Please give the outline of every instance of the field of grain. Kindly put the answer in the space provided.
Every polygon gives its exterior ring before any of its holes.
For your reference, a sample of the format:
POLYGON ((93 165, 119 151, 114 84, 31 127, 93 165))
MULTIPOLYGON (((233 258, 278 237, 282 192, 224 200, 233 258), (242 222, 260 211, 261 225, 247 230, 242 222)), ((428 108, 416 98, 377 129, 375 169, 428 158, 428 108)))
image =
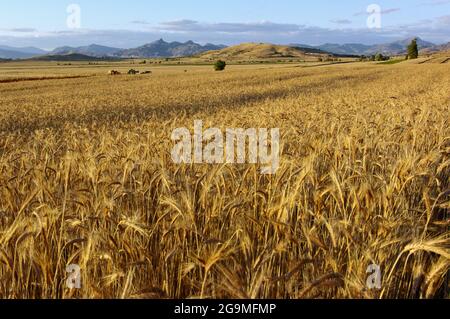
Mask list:
POLYGON ((378 65, 369 63, 323 66, 233 66, 220 73, 207 66, 139 67, 155 71, 149 76, 106 76, 109 66, 59 67, 53 65, 21 66, 4 63, 0 65, 0 79, 18 79, 0 84, 0 298, 419 298, 449 298, 450 243, 449 220, 450 196, 450 64, 412 64, 378 65), (261 175, 258 165, 209 165, 205 164, 175 165, 171 158, 171 133, 177 127, 193 127, 194 120, 203 120, 205 127, 281 128, 281 163, 276 175, 261 175), (77 263, 81 269, 81 289, 68 289, 66 266, 77 263), (382 280, 380 289, 369 289, 367 268, 379 264, 382 280))

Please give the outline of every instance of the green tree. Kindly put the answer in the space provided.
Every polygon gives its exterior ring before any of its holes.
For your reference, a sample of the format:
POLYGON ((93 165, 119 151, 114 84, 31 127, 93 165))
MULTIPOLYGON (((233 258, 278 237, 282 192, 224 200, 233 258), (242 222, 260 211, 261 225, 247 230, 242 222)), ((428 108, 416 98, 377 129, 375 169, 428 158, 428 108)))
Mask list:
POLYGON ((407 49, 408 57, 410 59, 417 59, 419 54, 418 51, 417 39, 413 39, 407 49))
POLYGON ((214 65, 214 69, 217 71, 221 71, 225 70, 226 66, 226 62, 221 60, 218 60, 214 65))
POLYGON ((375 56, 375 60, 378 61, 383 61, 384 58, 382 54, 381 53, 377 53, 375 56))

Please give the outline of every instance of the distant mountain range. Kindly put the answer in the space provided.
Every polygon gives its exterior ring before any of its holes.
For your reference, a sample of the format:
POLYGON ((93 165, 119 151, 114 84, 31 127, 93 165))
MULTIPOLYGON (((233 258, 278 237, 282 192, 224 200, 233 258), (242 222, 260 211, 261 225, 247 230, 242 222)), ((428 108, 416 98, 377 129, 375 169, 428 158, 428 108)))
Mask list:
POLYGON ((207 44, 203 46, 192 41, 184 42, 186 43, 176 42, 167 42, 162 39, 148 44, 147 44, 137 48, 124 50, 115 53, 114 56, 127 57, 138 57, 142 58, 165 57, 179 57, 196 55, 208 51, 215 50, 219 50, 224 48, 227 46, 221 45, 207 44))
POLYGON ((33 56, 47 54, 48 52, 44 50, 37 48, 33 47, 29 47, 19 48, 2 45, 0 45, 0 58, 5 59, 23 59, 33 57, 33 56))
POLYGON ((195 55, 206 51, 222 49, 224 46, 209 44, 203 46, 192 41, 184 42, 186 43, 176 42, 167 42, 162 39, 136 48, 128 49, 122 49, 92 44, 93 45, 78 47, 58 47, 49 54, 56 55, 74 54, 74 53, 96 57, 110 57, 133 58, 144 58, 167 57, 178 57, 195 55))
POLYGON ((59 55, 78 54, 90 56, 95 57, 103 57, 112 56, 121 51, 122 49, 93 44, 88 46, 75 47, 65 46, 56 48, 48 54, 55 55, 59 55))
POLYGON ((450 51, 450 42, 445 44, 440 45, 432 46, 434 47, 427 48, 423 50, 423 53, 432 53, 442 51, 450 51))
POLYGON ((179 57, 196 55, 207 51, 223 49, 226 45, 217 45, 211 44, 201 45, 192 41, 188 41, 184 43, 178 42, 167 42, 162 39, 136 48, 124 49, 93 44, 86 46, 75 47, 67 46, 59 47, 49 52, 36 48, 17 48, 0 46, 0 58, 5 59, 26 59, 34 57, 47 55, 52 56, 59 56, 77 54, 99 58, 109 57, 124 58, 136 58, 175 57, 179 57))
POLYGON ((31 58, 28 60, 39 61, 92 61, 104 61, 107 59, 115 60, 114 59, 113 57, 95 57, 83 54, 77 53, 64 53, 62 54, 49 54, 37 56, 31 58))
MULTIPOLYGON (((406 53, 407 47, 411 42, 413 38, 408 38, 410 39, 406 39, 385 44, 367 45, 355 43, 343 44, 335 44, 329 43, 321 45, 316 46, 312 46, 303 44, 291 44, 291 46, 311 48, 315 48, 324 51, 335 54, 346 55, 371 55, 379 53, 387 55, 397 55, 406 53)), ((438 46, 430 42, 425 41, 417 37, 417 42, 420 50, 427 49, 431 49, 438 46)))
MULTIPOLYGON (((0 45, 0 59, 27 59, 38 56, 61 56, 75 54, 91 57, 98 58, 112 57, 117 58, 149 58, 164 57, 168 58, 175 57, 191 56, 200 54, 209 51, 214 51, 226 48, 228 46, 211 44, 201 45, 192 41, 183 42, 167 42, 162 39, 136 48, 126 49, 117 48, 94 44, 86 46, 74 47, 66 46, 57 48, 49 52, 38 48, 32 47, 17 48, 13 47, 0 45)), ((314 46, 303 44, 291 44, 288 46, 300 48, 304 52, 320 54, 329 54, 349 56, 372 55, 377 53, 381 53, 387 55, 396 55, 406 53, 406 48, 412 39, 406 39, 385 44, 368 45, 356 43, 344 44, 334 44, 330 43, 314 46)), ((437 45, 418 38, 419 49, 424 53, 433 52, 450 49, 450 43, 437 45)))

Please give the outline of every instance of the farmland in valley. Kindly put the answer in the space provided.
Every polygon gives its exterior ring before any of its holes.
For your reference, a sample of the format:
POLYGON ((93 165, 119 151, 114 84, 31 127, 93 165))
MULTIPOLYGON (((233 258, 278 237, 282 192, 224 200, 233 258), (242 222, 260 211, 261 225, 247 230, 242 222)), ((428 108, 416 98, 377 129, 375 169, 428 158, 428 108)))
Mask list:
POLYGON ((0 298, 188 298, 375 298, 448 297, 450 178, 450 63, 422 63, 418 60, 388 65, 361 63, 330 64, 313 62, 278 64, 229 65, 224 72, 215 72, 211 65, 145 65, 128 62, 1 62, 0 68, 0 298), (194 120, 202 120, 205 127, 280 128, 280 167, 274 175, 263 175, 256 164, 175 164, 171 158, 172 130, 182 127, 193 129, 194 120), (67 265, 80 264, 83 286, 78 290, 66 289, 67 265), (371 265, 380 265, 383 285, 380 289, 367 290, 367 271, 371 265), (152 70, 152 74, 131 76, 123 73, 129 69, 152 70), (119 76, 106 75, 111 68, 121 71, 119 76))

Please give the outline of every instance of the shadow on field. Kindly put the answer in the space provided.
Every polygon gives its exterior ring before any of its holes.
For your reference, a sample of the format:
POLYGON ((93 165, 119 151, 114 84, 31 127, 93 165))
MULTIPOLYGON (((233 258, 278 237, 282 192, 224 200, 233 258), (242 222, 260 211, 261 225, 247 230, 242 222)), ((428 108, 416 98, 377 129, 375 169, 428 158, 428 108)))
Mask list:
MULTIPOLYGON (((5 119, 0 125, 0 133, 10 133, 31 134, 36 130, 48 129, 57 130, 63 130, 65 125, 88 126, 93 124, 106 125, 113 122, 115 127, 125 126, 129 123, 138 124, 151 120, 165 121, 181 116, 192 117, 201 112, 212 114, 222 111, 234 110, 242 106, 268 100, 280 99, 299 95, 303 93, 313 92, 317 94, 334 89, 339 89, 341 85, 361 79, 365 82, 373 81, 380 78, 381 72, 370 71, 372 72, 353 75, 338 75, 325 78, 316 83, 291 85, 282 88, 270 89, 260 93, 252 92, 231 96, 224 94, 213 96, 204 96, 188 108, 185 103, 175 102, 159 106, 133 105, 126 105, 110 107, 104 105, 88 110, 84 110, 82 117, 72 113, 55 114, 51 116, 40 118, 34 118, 18 121, 5 119)), ((285 76, 280 76, 272 81, 279 82, 304 77, 304 73, 285 76)), ((268 81, 253 77, 252 81, 244 84, 254 86, 268 81)), ((242 85, 242 79, 236 81, 236 85, 242 85)))

